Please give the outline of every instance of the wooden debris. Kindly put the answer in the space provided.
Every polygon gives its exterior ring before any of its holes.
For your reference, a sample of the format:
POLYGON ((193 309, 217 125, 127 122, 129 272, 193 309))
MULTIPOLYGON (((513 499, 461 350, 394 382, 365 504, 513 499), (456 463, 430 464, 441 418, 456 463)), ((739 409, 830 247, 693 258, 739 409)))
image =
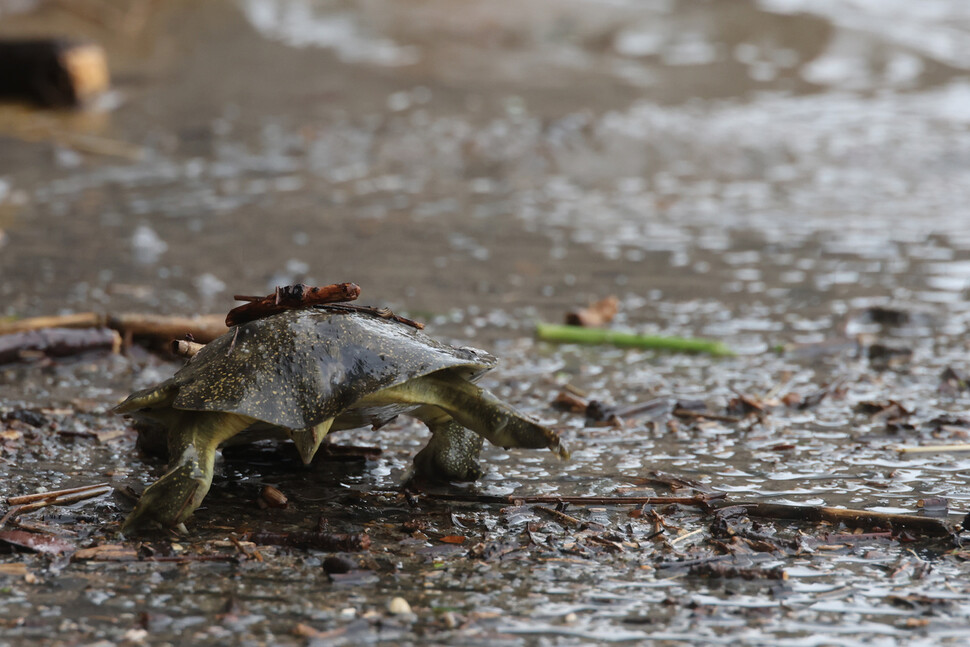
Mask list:
POLYGON ((703 532, 706 528, 699 528, 695 530, 678 536, 670 540, 669 543, 672 545, 679 543, 689 538, 697 535, 703 532))
MULTIPOLYGON (((7 503, 11 505, 20 505, 43 501, 50 503, 54 500, 61 500, 57 502, 62 502, 66 496, 85 493, 87 495, 82 498, 90 498, 104 493, 103 490, 110 489, 110 483, 99 483, 101 484, 91 485, 33 494, 8 497, 7 503)), ((72 498, 70 502, 73 502, 84 499, 79 498, 72 498)))
POLYGON ((277 287, 274 293, 263 297, 235 295, 233 299, 249 302, 230 310, 225 319, 225 324, 230 327, 279 313, 291 309, 307 308, 316 305, 344 302, 356 300, 360 293, 360 287, 352 282, 313 287, 302 284, 277 287))
POLYGON ((173 354, 182 357, 189 358, 194 357, 206 345, 192 341, 183 339, 172 340, 171 350, 173 354))
POLYGON ((49 328, 42 330, 33 330, 4 335, 0 335, 0 364, 49 356, 56 357, 72 355, 94 350, 110 350, 114 352, 121 351, 121 337, 116 331, 105 328, 82 329, 64 328, 49 328))
POLYGON ((407 325, 420 330, 425 328, 424 324, 395 314, 390 309, 383 307, 381 308, 341 303, 339 304, 324 304, 315 307, 333 312, 354 313, 362 313, 393 321, 407 325))
POLYGON ((729 504, 733 507, 743 508, 744 513, 752 517, 805 521, 816 523, 820 522, 841 523, 849 527, 868 529, 889 529, 894 531, 905 530, 918 531, 928 536, 943 537, 952 535, 953 531, 941 519, 915 515, 877 512, 864 510, 848 509, 819 506, 804 506, 769 503, 753 503, 744 502, 729 504))
POLYGON ((654 505, 677 504, 696 506, 709 510, 711 501, 724 498, 727 494, 721 493, 688 497, 661 497, 657 496, 637 497, 615 496, 574 496, 540 495, 525 496, 515 495, 494 495, 454 493, 423 492, 422 496, 437 500, 471 502, 478 503, 507 505, 526 504, 556 504, 563 503, 583 505, 639 505, 650 504, 654 505))
POLYGON ((658 484, 666 486, 675 491, 682 489, 689 488, 704 494, 710 495, 715 494, 714 490, 698 481, 658 471, 648 471, 645 476, 627 477, 630 481, 639 485, 653 485, 658 484))
POLYGON ((224 334, 228 331, 220 315, 201 315, 190 317, 147 314, 126 313, 107 317, 107 326, 119 331, 127 339, 134 337, 147 338, 156 341, 166 343, 173 339, 181 339, 190 334, 195 342, 207 343, 224 334))
POLYGON ((45 107, 74 107, 82 105, 109 89, 109 75, 106 57, 103 49, 96 44, 76 42, 55 38, 28 40, 0 40, 0 99, 29 101, 45 107))
POLYGON ((264 559, 261 553, 257 550, 252 542, 242 542, 234 536, 230 536, 230 541, 237 550, 239 554, 248 559, 252 559, 258 562, 263 562, 264 559))
POLYGON ((297 637, 301 638, 316 639, 324 636, 326 632, 319 631, 311 626, 304 623, 297 623, 292 630, 292 634, 297 637))
POLYGON ((970 444, 965 443, 961 444, 939 445, 932 445, 908 447, 897 447, 896 451, 901 454, 912 454, 933 453, 946 452, 950 453, 965 452, 970 452, 970 444))
POLYGON ((736 396, 729 401, 726 410, 729 415, 736 416, 743 418, 751 415, 760 416, 766 413, 765 404, 760 400, 755 397, 742 393, 736 392, 736 396))
POLYGON ((80 549, 75 552, 72 558, 77 561, 91 560, 92 561, 135 561, 139 559, 137 551, 132 547, 128 545, 116 544, 105 544, 97 546, 80 549))
POLYGON ((164 342, 189 335, 196 341, 204 343, 212 340, 228 331, 222 320, 221 315, 203 315, 190 317, 132 313, 124 313, 116 315, 103 315, 91 312, 59 316, 45 316, 0 323, 0 344, 7 337, 13 334, 65 329, 90 329, 109 328, 118 332, 125 338, 146 338, 164 342))
POLYGON ((73 543, 60 538, 48 535, 20 530, 2 530, 0 534, 0 541, 40 553, 49 554, 59 554, 73 551, 75 547, 73 543))
POLYGON ((619 299, 615 296, 611 295, 592 304, 585 308, 567 313, 565 320, 566 325, 588 327, 600 327, 612 321, 619 310, 619 299))
POLYGON ((566 527, 578 527, 582 526, 584 522, 577 518, 555 509, 539 505, 538 505, 533 508, 542 512, 554 518, 557 522, 566 527))
POLYGON ((65 505, 100 496, 111 491, 112 487, 107 483, 29 495, 17 496, 8 498, 7 502, 12 506, 0 520, 0 528, 9 520, 22 514, 35 511, 51 505, 65 505))
POLYGON ((28 574, 27 564, 23 562, 16 562, 12 563, 0 563, 0 576, 11 576, 22 577, 28 574))
POLYGON ((858 403, 855 407, 855 411, 867 415, 873 420, 900 420, 912 415, 912 411, 908 410, 898 402, 894 400, 888 400, 884 402, 872 401, 863 401, 858 403))
POLYGON ((53 328, 90 328, 105 327, 107 323, 105 316, 90 312, 63 315, 34 317, 4 322, 0 322, 0 335, 4 335, 53 328))
POLYGON ((586 414, 590 402, 585 398, 563 387, 551 403, 552 406, 558 410, 586 414))

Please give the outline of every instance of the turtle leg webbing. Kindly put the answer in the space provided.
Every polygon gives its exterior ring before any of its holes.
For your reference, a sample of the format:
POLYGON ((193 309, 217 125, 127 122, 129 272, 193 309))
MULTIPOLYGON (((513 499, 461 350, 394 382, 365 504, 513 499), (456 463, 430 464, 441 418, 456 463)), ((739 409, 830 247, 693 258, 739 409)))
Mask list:
POLYGON ((169 455, 171 460, 168 472, 145 490, 136 506, 123 525, 123 530, 154 521, 166 527, 176 526, 188 518, 200 504, 211 486, 216 452, 218 445, 254 422, 251 418, 231 413, 213 412, 181 411, 169 435, 169 455))
POLYGON ((453 374, 443 373, 427 375, 389 388, 384 391, 396 400, 420 404, 430 404, 442 409, 461 425, 475 432, 496 445, 507 448, 549 448, 564 459, 569 456, 555 432, 529 419, 488 391, 453 374))
POLYGON ((481 451, 483 443, 482 436, 467 429, 438 407, 424 406, 413 413, 429 427, 432 435, 426 446, 416 455, 413 461, 416 477, 436 481, 474 481, 482 476, 483 472, 477 460, 481 451))

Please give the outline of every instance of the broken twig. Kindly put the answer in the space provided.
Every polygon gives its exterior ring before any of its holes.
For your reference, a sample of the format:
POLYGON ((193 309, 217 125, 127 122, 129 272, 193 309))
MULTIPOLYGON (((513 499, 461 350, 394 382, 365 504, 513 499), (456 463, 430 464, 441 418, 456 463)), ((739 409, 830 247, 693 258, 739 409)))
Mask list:
POLYGON ((171 350, 173 354, 181 357, 190 358, 195 356, 206 345, 192 341, 181 339, 181 340, 172 340, 171 350))
POLYGON ((873 511, 816 506, 804 506, 769 503, 749 503, 743 502, 729 504, 742 508, 747 516, 766 518, 795 520, 813 522, 827 522, 835 524, 842 523, 849 527, 864 528, 888 528, 894 530, 911 530, 923 532, 927 535, 940 537, 952 535, 952 531, 941 519, 916 515, 878 512, 873 511))
POLYGON ((67 329, 109 328, 115 330, 127 339, 134 337, 150 338, 156 340, 167 342, 172 339, 183 338, 188 334, 198 342, 206 343, 228 331, 220 315, 202 315, 190 317, 132 313, 123 313, 116 315, 105 315, 89 312, 66 315, 33 317, 0 324, 0 340, 12 334, 67 329))
POLYGON ((108 326, 119 331, 126 337, 147 337, 166 342, 172 339, 183 338, 189 333, 196 342, 207 343, 224 334, 228 331, 220 315, 200 315, 192 317, 126 313, 108 317, 108 326))
POLYGON ((700 495, 688 497, 661 497, 655 496, 637 497, 615 496, 574 496, 540 495, 527 496, 511 495, 493 495, 450 493, 440 493, 424 492, 420 494, 430 498, 439 500, 506 505, 519 503, 526 504, 554 504, 563 503, 583 505, 642 505, 649 504, 654 505, 677 504, 697 506, 706 509, 710 507, 710 501, 725 498, 726 493, 718 493, 710 495, 700 495))
MULTIPOLYGON (((110 483, 100 483, 98 484, 78 487, 19 496, 8 497, 7 503, 11 505, 20 505, 40 501, 58 499, 70 495, 81 493, 89 493, 93 491, 102 490, 110 487, 110 483)), ((90 494, 92 498, 98 494, 90 494)))
POLYGON ((53 505, 66 505, 97 497, 112 491, 112 485, 105 483, 94 485, 42 493, 12 497, 8 498, 7 502, 12 506, 0 520, 0 528, 10 519, 53 505))
POLYGON ((336 304, 323 304, 316 307, 332 311, 348 313, 355 312, 363 313, 404 324, 420 330, 425 328, 424 324, 395 314, 389 309, 385 307, 380 308, 342 303, 336 304))
POLYGON ((950 452, 970 452, 970 444, 965 444, 937 445, 932 445, 908 447, 897 447, 896 451, 901 454, 918 454, 927 453, 950 452))
POLYGON ((306 308, 311 306, 356 300, 360 293, 360 287, 353 283, 342 283, 323 286, 308 286, 304 284, 277 287, 274 293, 263 297, 238 295, 233 296, 236 300, 249 302, 230 310, 225 320, 226 326, 234 326, 292 309, 306 308))

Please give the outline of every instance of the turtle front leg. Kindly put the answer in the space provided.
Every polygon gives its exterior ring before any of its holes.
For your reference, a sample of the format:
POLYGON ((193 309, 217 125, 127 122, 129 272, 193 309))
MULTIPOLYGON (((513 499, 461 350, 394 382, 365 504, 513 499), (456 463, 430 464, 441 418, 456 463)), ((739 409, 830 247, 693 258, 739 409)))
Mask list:
POLYGON ((252 423, 252 418, 230 413, 185 411, 180 413, 169 433, 170 470, 144 491, 135 508, 126 519, 122 527, 122 532, 153 523, 166 527, 172 527, 182 523, 198 508, 211 486, 216 451, 219 445, 252 423))
POLYGON ((475 432, 496 445, 507 448, 549 448, 561 458, 568 459, 569 453, 562 443, 557 433, 523 415, 488 391, 448 371, 439 371, 384 390, 385 397, 392 397, 398 401, 437 406, 461 425, 475 432))
POLYGON ((414 412, 415 416, 424 421, 433 434, 427 444, 414 458, 414 479, 436 481, 476 481, 484 474, 477 460, 480 454, 483 444, 482 436, 467 429, 438 407, 425 406, 414 412))

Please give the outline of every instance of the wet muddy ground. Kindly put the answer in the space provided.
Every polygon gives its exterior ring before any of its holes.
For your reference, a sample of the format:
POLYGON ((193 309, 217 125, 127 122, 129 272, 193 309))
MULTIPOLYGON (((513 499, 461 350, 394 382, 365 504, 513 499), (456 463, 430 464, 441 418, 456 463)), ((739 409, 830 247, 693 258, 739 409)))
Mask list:
POLYGON ((561 430, 574 455, 564 464, 548 453, 485 449, 483 481, 419 496, 416 507, 395 491, 427 434, 416 421, 339 435, 334 442, 383 450, 320 458, 305 468, 288 445, 226 450, 209 495, 182 536, 118 537, 130 498, 164 471, 158 461, 135 450, 135 432, 109 409, 129 392, 171 376, 181 362, 141 350, 0 365, 0 480, 4 497, 105 482, 116 487, 96 499, 22 515, 1 529, 45 536, 40 552, 0 544, 0 644, 590 644, 957 645, 970 633, 966 552, 953 537, 802 521, 736 517, 689 505, 487 503, 486 496, 697 496, 937 516, 956 530, 970 507, 970 458, 958 452, 900 453, 899 448, 968 442, 967 290, 970 286, 970 13, 960 2, 555 2, 489 2, 456 11, 447 2, 91 2, 0 2, 0 36, 38 34, 54 29, 97 39, 109 52, 116 91, 91 111, 67 114, 0 105, 0 315, 13 318, 81 311, 175 313, 226 312, 235 293, 266 293, 279 283, 356 281, 362 300, 423 320, 436 338, 483 347, 504 360, 484 383, 509 402, 561 430), (722 340, 739 354, 725 359, 535 341, 533 325, 611 293, 621 300, 615 328, 722 340), (658 399, 657 405, 606 425, 550 404, 567 384, 618 410, 658 399), (289 497, 286 510, 257 505, 266 484, 289 497), (323 541, 330 534, 352 534, 359 545, 336 550, 323 541), (690 481, 672 490, 669 475, 690 481))

